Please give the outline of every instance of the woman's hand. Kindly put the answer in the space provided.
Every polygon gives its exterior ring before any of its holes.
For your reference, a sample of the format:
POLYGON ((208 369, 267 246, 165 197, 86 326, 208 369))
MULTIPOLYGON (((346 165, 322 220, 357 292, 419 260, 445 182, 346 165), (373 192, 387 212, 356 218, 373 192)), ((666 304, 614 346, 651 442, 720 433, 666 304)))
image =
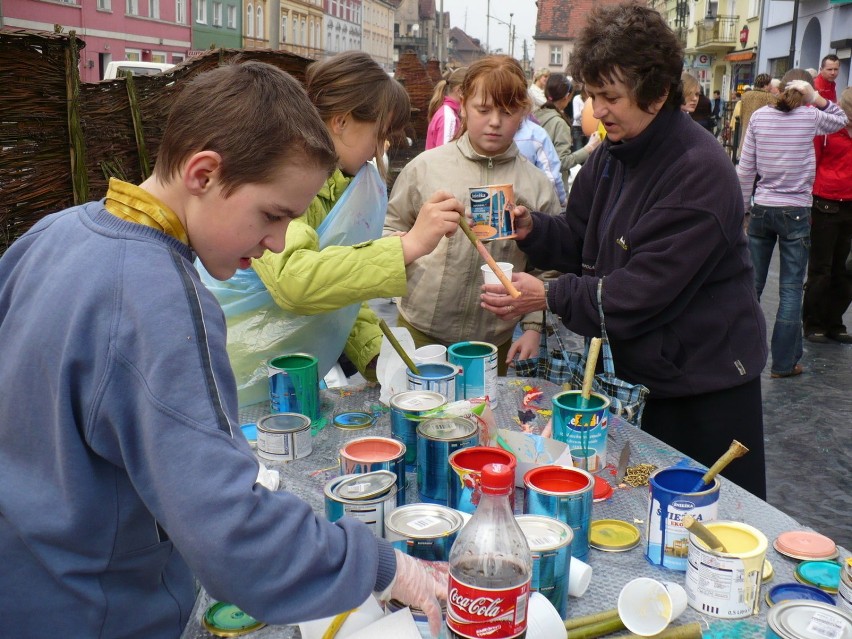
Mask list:
POLYGON ((541 335, 539 331, 530 329, 524 331, 520 338, 511 345, 507 356, 506 363, 511 365, 516 356, 520 360, 526 360, 537 356, 539 351, 541 340, 541 335))
POLYGON ((465 206, 451 194, 443 191, 437 191, 423 204, 415 220, 413 227, 403 236, 402 241, 404 261, 406 265, 423 256, 432 252, 443 237, 448 237, 454 234, 458 228, 460 217, 465 214, 465 206))
POLYGON ((510 212, 512 217, 516 238, 518 240, 524 240, 533 229, 533 219, 529 210, 525 206, 519 205, 511 205, 510 212))
POLYGON ((527 273, 513 273, 512 282, 521 294, 518 298, 513 298, 508 294, 502 284, 491 284, 482 286, 481 307, 493 313, 504 320, 508 320, 525 315, 530 312, 545 310, 547 306, 546 302, 543 282, 537 278, 527 273))
POLYGON ((586 145, 586 150, 590 153, 592 152, 601 144, 602 140, 599 132, 596 130, 590 137, 589 135, 589 140, 586 145))

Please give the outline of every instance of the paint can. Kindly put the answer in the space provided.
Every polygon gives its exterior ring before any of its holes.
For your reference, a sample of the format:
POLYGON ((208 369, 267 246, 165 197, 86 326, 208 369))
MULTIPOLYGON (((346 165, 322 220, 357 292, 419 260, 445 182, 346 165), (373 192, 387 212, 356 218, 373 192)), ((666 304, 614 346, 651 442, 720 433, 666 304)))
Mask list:
POLYGON ((405 504, 405 463, 406 445, 396 439, 374 436, 369 436, 350 440, 339 450, 339 466, 341 475, 354 474, 361 474, 384 470, 392 472, 397 476, 397 506, 405 504))
POLYGON ((532 556, 533 566, 531 585, 531 590, 539 592, 549 599, 564 621, 568 616, 568 590, 573 532, 570 526, 561 521, 550 517, 534 515, 520 515, 515 518, 524 534, 532 556))
POLYGON ((419 498, 424 502, 447 505, 447 490, 449 470, 448 458, 455 451, 466 447, 478 445, 479 439, 479 429, 477 424, 468 418, 460 417, 426 419, 417 426, 417 482, 419 498))
POLYGON ((469 188, 469 193, 472 222, 471 229, 480 240, 488 240, 507 239, 515 237, 514 227, 510 209, 514 202, 513 184, 501 184, 499 185, 489 185, 469 188))
POLYGON ((267 361, 271 411, 298 413, 306 415, 313 420, 320 419, 318 359, 312 355, 305 353, 284 354, 267 361))
MULTIPOLYGON (((451 508, 465 513, 472 514, 479 502, 481 496, 480 485, 481 471, 485 464, 494 463, 504 464, 510 468, 514 478, 517 464, 515 456, 504 449, 488 446, 471 446, 456 451, 450 454, 448 460, 449 466, 447 492, 447 505, 451 508)), ((510 501, 513 511, 515 502, 514 488, 510 494, 510 501)))
POLYGON ((447 403, 447 398, 439 393, 428 391, 405 391, 393 395, 389 401, 391 416, 391 436, 405 444, 406 448, 406 455, 405 462, 407 471, 412 472, 416 470, 417 447, 417 438, 416 431, 418 423, 423 419, 426 413, 442 407, 447 403))
POLYGON ((847 557, 841 573, 841 578, 837 595, 837 605, 848 612, 852 613, 852 557, 847 557))
POLYGON ((767 614, 766 639, 852 639, 852 614, 829 604, 814 601, 796 600, 782 601, 770 609, 767 614))
POLYGON ((768 542, 762 532, 744 523, 731 521, 712 521, 703 523, 719 540, 728 552, 712 551, 692 533, 689 537, 688 562, 685 579, 688 604, 699 612, 723 619, 734 619, 747 617, 759 611, 762 574, 768 542))
POLYGON ((385 521, 385 538, 397 549, 410 556, 427 561, 447 561, 453 543, 464 522, 462 515, 450 508, 437 504, 415 503, 396 508, 387 515, 385 521))
POLYGON ((410 391, 431 391, 436 392, 447 398, 456 398, 456 379, 459 372, 459 367, 448 363, 426 363, 417 365, 419 375, 414 374, 411 370, 407 370, 407 386, 410 391))
POLYGON ((684 516, 691 515, 699 522, 704 523, 717 519, 721 482, 715 477, 713 483, 708 489, 697 492, 690 492, 700 481, 705 472, 701 469, 676 466, 658 470, 650 475, 649 484, 649 506, 646 521, 646 540, 645 557, 651 564, 660 565, 673 570, 685 571, 687 567, 687 559, 689 543, 689 532, 683 527, 682 520, 684 516))
POLYGON ((457 365, 460 369, 456 381, 456 400, 487 396, 489 405, 493 410, 497 405, 497 346, 484 342, 467 341, 454 344, 448 348, 448 358, 450 363, 457 365))
POLYGON ((571 549, 572 556, 586 563, 589 554, 590 526, 593 500, 594 478, 590 473, 581 469, 549 465, 531 469, 524 475, 524 513, 551 517, 563 522, 572 528, 574 534, 571 549))
POLYGON ((572 462, 577 467, 592 473, 600 472, 606 464, 606 452, 610 399, 603 394, 593 393, 588 401, 583 401, 581 390, 561 392, 553 397, 553 438, 567 444, 572 456, 572 462))
POLYGON ((293 413, 275 413, 261 418, 257 423, 257 437, 256 444, 258 457, 269 461, 282 462, 292 461, 309 455, 312 451, 311 420, 305 415, 293 413))
POLYGON ((343 475, 329 480, 324 487, 325 514, 328 520, 334 522, 346 515, 355 518, 365 523, 378 538, 384 536, 384 522, 386 514, 396 506, 397 478, 394 473, 387 471, 377 471, 372 473, 356 475, 343 475))

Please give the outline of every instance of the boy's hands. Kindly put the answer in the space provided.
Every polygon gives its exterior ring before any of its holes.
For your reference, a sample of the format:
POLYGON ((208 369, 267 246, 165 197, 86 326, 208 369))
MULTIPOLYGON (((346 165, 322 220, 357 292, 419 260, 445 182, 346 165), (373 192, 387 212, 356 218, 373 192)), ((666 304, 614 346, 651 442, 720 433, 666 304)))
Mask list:
POLYGON ((422 206, 416 218, 413 227, 402 238, 402 242, 404 261, 406 265, 423 256, 432 252, 443 237, 448 237, 454 234, 458 228, 460 216, 465 214, 465 206, 451 194, 443 191, 436 191, 422 206))

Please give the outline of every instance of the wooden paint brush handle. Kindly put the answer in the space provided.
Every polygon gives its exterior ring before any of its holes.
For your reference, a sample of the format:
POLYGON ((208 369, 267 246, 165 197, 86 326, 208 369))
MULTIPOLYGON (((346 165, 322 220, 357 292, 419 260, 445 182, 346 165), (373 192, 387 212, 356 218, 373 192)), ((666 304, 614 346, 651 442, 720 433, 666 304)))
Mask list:
POLYGON ((465 234, 480 254, 486 263, 491 269, 512 298, 517 298, 522 294, 514 286, 499 267, 493 258, 473 232, 467 222, 466 218, 462 215, 460 221, 460 226, 465 234))
POLYGON ((390 328, 384 319, 380 319, 379 326, 391 345, 412 373, 419 376, 420 372, 412 360, 393 334, 390 328))
POLYGON ((691 515, 685 515, 682 520, 683 526, 707 545, 712 551, 727 552, 724 545, 711 531, 697 520, 691 515))
POLYGON ((587 403, 590 399, 592 386, 594 379, 597 362, 601 348, 601 338, 596 337, 591 339, 584 374, 581 393, 582 400, 587 403))
POLYGON ((727 452, 720 457, 708 471, 704 475, 702 480, 705 485, 711 483, 716 476, 733 460, 746 454, 749 450, 748 448, 736 440, 733 440, 727 452))

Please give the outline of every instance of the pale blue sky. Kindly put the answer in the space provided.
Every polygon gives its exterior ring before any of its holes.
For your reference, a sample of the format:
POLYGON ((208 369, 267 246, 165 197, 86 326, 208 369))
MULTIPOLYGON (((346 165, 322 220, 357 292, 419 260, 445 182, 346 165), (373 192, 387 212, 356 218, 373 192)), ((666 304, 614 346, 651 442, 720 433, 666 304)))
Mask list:
POLYGON ((535 0, 435 0, 436 10, 440 10, 443 1, 443 10, 451 14, 451 26, 461 28, 470 36, 480 39, 484 48, 487 36, 491 50, 502 49, 502 53, 509 53, 509 29, 506 23, 510 22, 510 13, 512 13, 511 22, 514 27, 515 37, 514 58, 523 59, 524 38, 526 39, 528 55, 532 58, 534 49, 532 37, 534 33, 537 11, 535 0), (502 21, 490 19, 490 34, 486 32, 486 15, 490 1, 490 15, 502 21))

